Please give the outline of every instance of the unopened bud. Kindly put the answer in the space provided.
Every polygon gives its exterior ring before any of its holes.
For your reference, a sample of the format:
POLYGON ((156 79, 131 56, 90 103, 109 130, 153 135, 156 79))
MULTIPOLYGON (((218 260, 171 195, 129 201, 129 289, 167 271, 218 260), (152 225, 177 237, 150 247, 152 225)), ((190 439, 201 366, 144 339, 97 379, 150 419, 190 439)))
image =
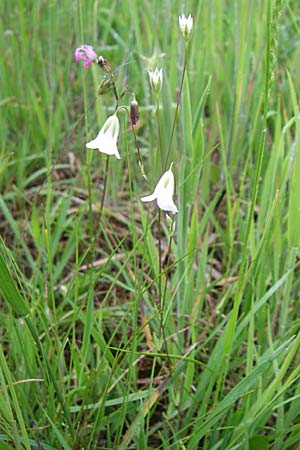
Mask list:
POLYGON ((98 95, 103 95, 109 93, 112 89, 113 87, 113 83, 110 77, 109 76, 105 76, 107 77, 104 77, 100 84, 98 88, 98 95))
POLYGON ((139 117, 139 107, 137 102, 135 98, 135 96, 131 104, 130 109, 130 118, 132 126, 136 125, 138 123, 139 117))
POLYGON ((162 69, 158 69, 157 66, 154 71, 148 71, 149 75, 150 83, 153 90, 156 94, 159 94, 160 91, 162 86, 163 80, 163 76, 162 69))
POLYGON ((188 17, 186 17, 183 13, 180 17, 179 15, 179 26, 184 39, 187 42, 189 39, 192 31, 193 25, 193 18, 190 13, 188 17))
POLYGON ((109 62, 104 58, 102 57, 104 56, 100 56, 97 58, 97 62, 98 64, 101 68, 103 70, 106 72, 111 72, 111 66, 109 62))

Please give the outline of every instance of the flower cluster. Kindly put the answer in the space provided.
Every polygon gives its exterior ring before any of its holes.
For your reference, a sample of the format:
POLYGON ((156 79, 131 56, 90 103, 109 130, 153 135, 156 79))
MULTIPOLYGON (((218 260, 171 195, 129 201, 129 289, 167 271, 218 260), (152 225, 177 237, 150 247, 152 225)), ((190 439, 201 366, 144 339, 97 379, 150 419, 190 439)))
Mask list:
MULTIPOLYGON (((99 151, 108 155, 114 155, 117 159, 121 159, 117 146, 119 131, 119 121, 117 115, 119 98, 116 92, 115 86, 111 76, 111 67, 109 62, 102 56, 98 56, 91 45, 82 45, 75 50, 75 61, 83 61, 83 66, 86 70, 92 63, 96 62, 103 71, 106 72, 106 76, 102 81, 97 93, 100 95, 107 93, 113 90, 116 98, 117 104, 115 113, 108 117, 97 136, 86 144, 86 147, 90 149, 98 149, 99 151)), ((173 200, 175 182, 172 170, 172 163, 169 170, 165 171, 159 180, 152 194, 141 198, 141 202, 150 202, 156 200, 159 208, 164 211, 169 211, 173 213, 177 213, 178 209, 173 200)), ((151 87, 158 99, 163 83, 163 70, 156 67, 154 71, 148 70, 151 87)), ((193 18, 190 14, 187 18, 183 13, 179 18, 179 26, 183 37, 187 44, 190 37, 193 26, 193 18)), ((139 119, 138 106, 134 96, 130 109, 130 119, 133 131, 139 119)), ((141 160, 139 160, 140 167, 143 167, 141 160)), ((139 157, 141 156, 138 148, 139 157)))

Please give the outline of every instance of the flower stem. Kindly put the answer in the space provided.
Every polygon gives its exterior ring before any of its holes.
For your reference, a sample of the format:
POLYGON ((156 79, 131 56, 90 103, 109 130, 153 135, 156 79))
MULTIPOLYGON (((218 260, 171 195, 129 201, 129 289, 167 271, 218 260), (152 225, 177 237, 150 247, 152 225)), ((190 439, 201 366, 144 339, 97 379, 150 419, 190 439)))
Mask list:
POLYGON ((159 303, 159 307, 161 311, 161 276, 162 262, 162 258, 161 239, 161 211, 159 208, 158 225, 158 237, 159 245, 158 249, 159 253, 159 275, 158 279, 159 303))
POLYGON ((157 95, 156 115, 157 121, 157 125, 159 141, 159 149, 161 162, 162 172, 164 167, 163 162, 162 143, 161 131, 160 118, 160 108, 159 95, 157 95))
POLYGON ((119 97, 116 86, 114 79, 112 82, 113 91, 115 98, 116 103, 115 112, 118 108, 119 102, 119 97))
POLYGON ((133 125, 131 125, 132 130, 134 137, 135 144, 137 151, 138 155, 139 165, 142 175, 147 182, 148 180, 148 179, 145 173, 144 168, 142 161, 139 145, 137 139, 137 137, 135 129, 133 125))
POLYGON ((169 240, 167 256, 166 265, 167 269, 165 272, 165 278, 166 276, 164 290, 162 301, 162 309, 164 309, 165 305, 166 294, 167 284, 168 273, 168 269, 170 258, 172 241, 173 237, 174 215, 172 218, 171 226, 170 228, 171 232, 169 240))
MULTIPOLYGON (((166 291, 167 279, 167 273, 166 276, 166 282, 164 288, 164 294, 162 298, 162 259, 161 236, 161 211, 159 208, 158 227, 159 251, 159 276, 158 280, 159 300, 160 327, 161 336, 164 344, 167 358, 167 364, 170 374, 172 374, 172 365, 171 360, 169 354, 167 342, 165 329, 164 322, 164 311, 166 291)), ((168 254, 168 261, 169 259, 170 250, 171 244, 171 237, 170 240, 168 254)))
POLYGON ((165 164, 165 169, 166 171, 168 165, 168 161, 170 154, 173 139, 175 130, 176 123, 178 112, 181 97, 184 79, 186 71, 187 64, 188 50, 188 46, 186 42, 185 46, 185 50, 184 63, 182 75, 179 92, 176 107, 173 123, 168 149, 165 164))
POLYGON ((106 191, 107 187, 108 172, 109 166, 109 162, 110 158, 108 155, 106 158, 105 174, 104 177, 104 185, 102 197, 101 202, 100 211, 100 215, 102 216, 104 204, 106 191))

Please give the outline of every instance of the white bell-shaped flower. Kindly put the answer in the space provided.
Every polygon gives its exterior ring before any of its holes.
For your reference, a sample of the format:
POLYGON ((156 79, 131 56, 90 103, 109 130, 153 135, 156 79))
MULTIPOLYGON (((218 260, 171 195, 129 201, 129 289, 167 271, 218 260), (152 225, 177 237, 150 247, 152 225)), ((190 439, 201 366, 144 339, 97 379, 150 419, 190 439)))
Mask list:
POLYGON ((119 131, 119 121, 116 113, 110 116, 109 116, 95 139, 92 140, 86 144, 86 147, 92 149, 97 149, 101 152, 110 155, 115 155, 116 159, 121 159, 117 147, 117 142, 119 131))
POLYGON ((172 162, 170 169, 164 173, 158 182, 154 190, 153 194, 142 198, 141 199, 142 202, 149 202, 157 199, 157 204, 160 209, 166 211, 170 211, 177 214, 178 210, 173 200, 174 188, 174 176, 172 172, 172 162))

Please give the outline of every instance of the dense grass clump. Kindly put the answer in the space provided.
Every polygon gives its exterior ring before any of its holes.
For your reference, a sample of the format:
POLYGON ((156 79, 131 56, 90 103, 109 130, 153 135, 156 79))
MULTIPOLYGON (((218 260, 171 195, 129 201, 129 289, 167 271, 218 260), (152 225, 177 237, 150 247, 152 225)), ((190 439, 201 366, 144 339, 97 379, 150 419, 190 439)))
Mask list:
POLYGON ((113 449, 300 450, 299 258, 300 236, 300 119, 298 107, 300 40, 300 6, 296 0, 186 1, 37 1, 4 2, 0 25, 1 66, 0 145, 0 449, 113 449), (99 60, 86 64, 73 58, 75 49, 85 44, 92 45, 99 60), (192 16, 194 28, 181 31, 177 18, 183 13, 192 16), (102 153, 87 147, 102 129, 100 144, 102 153))

